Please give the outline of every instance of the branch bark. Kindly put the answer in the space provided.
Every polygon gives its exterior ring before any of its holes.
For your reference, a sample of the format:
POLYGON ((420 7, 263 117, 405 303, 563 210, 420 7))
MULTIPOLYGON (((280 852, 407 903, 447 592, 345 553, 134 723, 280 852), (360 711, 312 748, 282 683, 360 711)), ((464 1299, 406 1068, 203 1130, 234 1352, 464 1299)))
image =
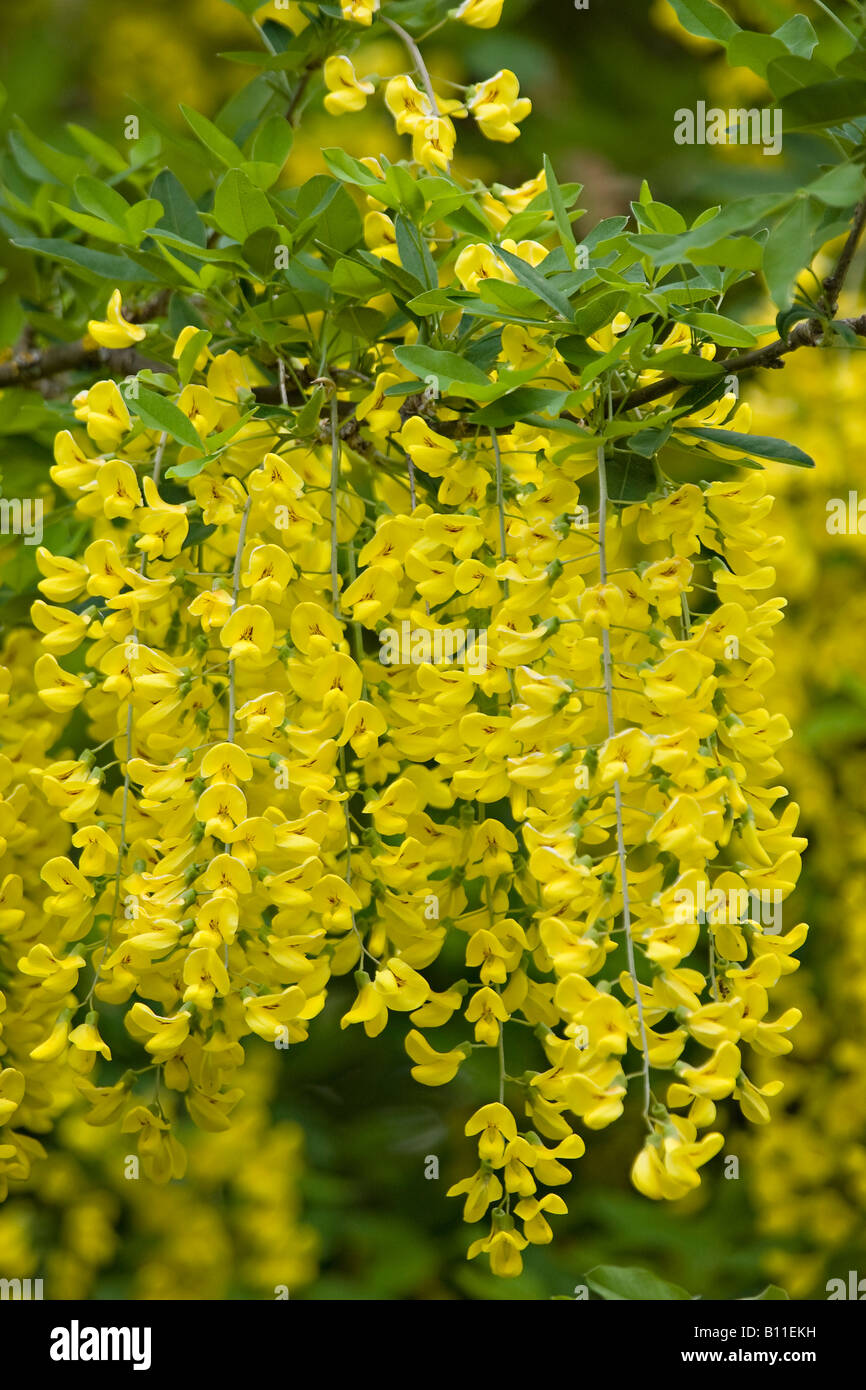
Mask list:
MULTIPOLYGON (((810 319, 799 322, 785 339, 780 338, 765 346, 723 359, 718 363, 721 375, 738 374, 753 367, 778 368, 782 366, 781 357, 803 346, 817 346, 823 339, 828 324, 820 319, 810 319)), ((840 295, 866 224, 866 196, 855 207, 851 229, 832 273, 822 283, 823 292, 819 304, 828 321, 834 319, 840 295)), ((613 403, 620 409, 630 409, 649 404, 682 388, 685 384, 673 377, 666 377, 651 385, 629 393, 613 403)), ((866 336, 866 315, 838 321, 859 336, 866 336)))

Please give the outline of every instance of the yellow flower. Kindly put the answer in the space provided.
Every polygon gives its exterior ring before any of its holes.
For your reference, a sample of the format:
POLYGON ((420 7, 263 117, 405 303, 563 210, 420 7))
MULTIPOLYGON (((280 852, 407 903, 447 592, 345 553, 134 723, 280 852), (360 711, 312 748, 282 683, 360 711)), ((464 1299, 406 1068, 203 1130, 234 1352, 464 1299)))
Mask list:
POLYGON ((144 1040, 145 1050, 158 1057, 173 1054, 189 1034, 190 1016, 188 1011, 181 1011, 174 1016, 164 1017, 156 1014, 150 1007, 139 1001, 134 1004, 126 1015, 125 1021, 128 1031, 139 1040, 144 1040))
POLYGON ((494 251, 485 243, 468 244, 461 252, 455 264, 455 272, 463 288, 468 291, 476 291, 483 280, 491 278, 512 283, 517 279, 514 274, 501 258, 497 257, 494 251))
POLYGON ((518 123, 528 116, 532 108, 531 100, 519 97, 519 81, 511 70, 502 70, 497 74, 476 86, 468 100, 468 107, 486 138, 494 141, 511 142, 519 137, 518 123))
POLYGON ((365 26, 372 25, 373 15, 379 10, 380 0, 340 0, 343 18, 348 21, 358 23, 365 26))
POLYGON ((556 1194, 548 1193, 537 1199, 533 1197, 525 1197, 514 1207, 515 1215, 524 1222, 524 1234, 529 1242, 535 1244, 546 1244, 553 1240, 553 1232, 543 1213, 566 1214, 567 1208, 563 1199, 556 1194))
POLYGON ((147 335, 144 328, 131 323, 122 316, 121 292, 115 288, 108 302, 105 321, 91 320, 88 324, 88 333, 100 346, 110 349, 122 349, 141 341, 147 335))
POLYGON ((229 649, 229 660, 234 661, 240 660, 261 663, 270 658, 274 640, 274 625, 272 615, 259 604, 244 604, 237 608, 220 630, 220 641, 222 646, 229 649))
POLYGON ((453 1080, 461 1064, 465 1060, 469 1050, 465 1043, 462 1048, 454 1049, 446 1053, 437 1052, 419 1031, 411 1030, 405 1040, 406 1051, 416 1064, 411 1069, 412 1077, 422 1084, 432 1086, 444 1085, 453 1080))
MULTIPOLYGON (((172 353, 173 360, 179 360, 189 342, 199 330, 194 324, 188 324, 182 329, 175 342, 172 353)), ((212 357, 209 349, 206 344, 198 351, 193 368, 197 371, 202 371, 212 357)))
POLYGON ((475 1242, 470 1246, 467 1257, 471 1259, 484 1252, 489 1254, 491 1272, 498 1277, 508 1278, 517 1277, 522 1273, 523 1263, 520 1252, 527 1247, 527 1240, 514 1230, 498 1230, 486 1238, 475 1242))
POLYGON ((438 170, 447 171, 454 154, 456 142, 456 132, 452 120, 446 115, 433 115, 417 123, 412 130, 413 146, 413 158, 431 172, 438 170))
POLYGON ((26 1086, 25 1078, 22 1072, 12 1067, 8 1067, 0 1071, 0 1126, 5 1125, 18 1108, 24 1097, 26 1086))
POLYGON ((325 107, 330 114, 337 115, 362 110, 366 104, 367 97, 376 90, 372 82, 358 80, 351 60, 345 55, 333 55, 325 61, 323 73, 328 92, 324 100, 325 107))
POLYGON ((493 28, 500 22, 504 0, 464 0, 459 8, 450 12, 458 19, 471 26, 483 29, 493 28))
POLYGON ((88 433, 100 449, 114 449, 129 430, 131 424, 128 410, 115 381, 99 381, 89 388, 78 393, 73 399, 76 418, 85 422, 88 433))

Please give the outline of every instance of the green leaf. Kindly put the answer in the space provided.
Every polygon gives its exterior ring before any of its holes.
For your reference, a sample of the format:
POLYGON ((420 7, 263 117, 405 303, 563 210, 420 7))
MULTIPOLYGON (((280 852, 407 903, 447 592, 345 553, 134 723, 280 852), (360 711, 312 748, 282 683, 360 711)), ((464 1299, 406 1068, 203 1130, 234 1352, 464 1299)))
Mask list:
POLYGON ((82 213, 70 208, 66 208, 52 200, 50 206, 63 217, 65 221, 92 237, 114 244, 132 245, 134 239, 122 228, 115 223, 105 221, 86 213, 82 213))
POLYGON ((669 439, 673 428, 670 424, 660 428, 649 428, 638 431, 628 437, 628 444, 632 451, 646 458, 653 458, 669 439))
POLYGON ((54 260, 71 265, 98 280, 107 280, 111 282, 137 280, 154 281, 156 277, 127 258, 106 253, 60 239, 20 238, 12 240, 14 245, 45 255, 54 260))
POLYGON ((237 169, 230 169, 224 176, 216 190, 213 214, 219 228, 236 241, 243 242, 255 232, 265 227, 276 227, 276 217, 265 194, 252 183, 247 176, 237 169))
POLYGON ((175 233, 186 240, 204 248, 207 240, 206 231, 194 202, 178 179, 170 169, 165 168, 154 179, 151 189, 151 196, 159 200, 164 210, 159 225, 175 233))
POLYGON ((769 62, 786 56, 788 51, 785 44, 778 38, 764 34, 742 30, 728 43, 727 60, 731 67, 747 67, 764 79, 769 62))
POLYGON ((735 449, 739 449, 752 456, 790 463, 802 467, 815 467, 814 460, 808 455, 791 443, 773 437, 757 436, 724 429, 702 427, 685 428, 684 433, 735 449))
POLYGON ((777 307, 781 308, 790 303, 792 286, 795 279, 809 263, 811 258, 811 234, 808 199, 804 197, 797 199, 772 231, 763 251, 762 266, 770 294, 777 307))
POLYGON ((369 297, 383 290, 387 283, 385 274, 378 274, 369 266, 360 264, 347 258, 342 258, 336 262, 331 279, 333 292, 360 298, 369 297))
POLYGON ((780 1287, 771 1284, 765 1287, 759 1294, 745 1298, 739 1301, 789 1301, 789 1296, 787 1292, 780 1287))
POLYGON ((235 168, 243 162, 243 155, 236 145, 209 119, 181 102, 180 109, 185 119, 204 146, 210 150, 219 160, 230 168, 235 168))
POLYGON ((445 290, 436 289, 417 296, 409 301, 407 307, 414 313, 424 316, 437 313, 449 312, 462 307, 462 304, 445 290))
POLYGON ((737 237, 726 237, 708 246, 693 250, 691 258, 695 265, 714 265, 741 270, 756 270, 761 267, 763 252, 762 242, 753 237, 739 236, 737 237))
POLYGON ((828 170, 806 188, 806 192, 828 206, 839 208, 853 207, 866 191, 862 167, 852 164, 842 164, 828 170))
POLYGON ((544 275, 517 256, 500 246, 491 245, 491 249, 498 255, 513 272, 520 284, 533 291, 536 296, 551 307, 564 320, 570 323, 573 319, 573 311, 570 302, 551 285, 544 275))
POLYGON ((31 153, 58 182, 71 187, 79 176, 89 173, 86 164, 81 158, 68 155, 56 150, 33 134, 21 118, 16 116, 12 119, 21 139, 31 153))
POLYGON ((328 169, 338 178, 366 190, 372 190, 377 187, 383 188, 382 183, 358 160, 340 148, 326 148, 321 151, 328 169))
POLYGON ((841 124, 866 115, 866 81, 841 78, 806 87, 790 94, 783 102, 785 131, 821 129, 841 124))
POLYGON ((88 176, 81 176, 75 180, 73 190, 76 198, 84 209, 96 217, 121 227, 125 226, 126 216, 129 211, 129 205, 125 199, 106 183, 88 176))
POLYGON ((325 400, 325 389, 320 386, 315 389, 294 418, 294 432, 301 437, 308 437, 313 434, 318 423, 325 400))
POLYGON ((837 74, 844 77, 866 78, 866 48, 859 46, 837 63, 837 74))
POLYGON ((305 183, 298 193, 295 209, 301 220, 292 233, 298 243, 304 235, 309 235, 331 249, 342 252, 363 242, 363 224, 354 200, 341 183, 325 175, 316 175, 305 183))
POLYGON ((816 59, 808 59, 795 55, 787 54, 770 62, 767 67, 766 78, 775 98, 780 101, 791 93, 803 88, 833 81, 834 75, 832 69, 816 59))
POLYGON ((683 353, 676 353, 669 359, 665 353, 656 355, 656 361, 664 368, 665 372, 682 381, 699 381, 719 374, 721 364, 712 360, 708 360, 695 354, 683 353))
POLYGON ((401 214, 398 214, 395 221, 397 244, 401 265, 429 290, 434 289, 438 283, 437 270, 424 237, 416 225, 401 214))
POLYGON ((89 130, 74 123, 67 123, 66 128, 83 150, 97 160, 114 173, 123 173, 127 167, 127 161, 113 146, 89 130))
POLYGON ((189 479, 198 476, 215 456, 207 455, 200 455, 199 457, 186 460, 182 463, 174 465, 165 471, 165 477, 169 479, 189 479))
POLYGON ((551 162, 547 154, 544 154, 544 163, 548 196, 553 216, 559 235, 560 243, 572 268, 575 268, 577 251, 576 240, 566 205, 551 162))
POLYGON ((132 237, 134 245, 138 246, 146 229, 152 224, 156 225, 163 214, 164 208, 156 199, 148 198, 133 204, 128 210, 126 218, 126 226, 132 237))
POLYGON ((753 331, 722 315, 702 312, 689 312, 683 316, 683 321, 709 334, 715 342, 724 345, 751 347, 755 345, 758 335, 753 331))
POLYGON ((787 309, 780 310, 776 317, 776 331, 780 339, 787 339, 789 333, 796 323, 811 318, 814 311, 806 305, 794 305, 787 309))
POLYGON ((293 128, 284 117, 272 116, 258 130, 253 141, 252 154, 254 160, 272 163, 282 168, 292 148, 294 137, 293 128))
POLYGON ((709 0, 669 0, 682 26, 690 33, 698 37, 714 40, 726 46, 739 31, 739 27, 727 13, 709 0))
POLYGON ((425 380, 428 376, 436 379, 440 391, 444 392, 455 383, 464 383, 485 387, 491 386, 490 380, 485 373, 456 353, 438 350, 424 346, 404 346, 395 349, 395 356, 400 363, 421 380, 425 380))
POLYGON ((565 406, 570 391, 554 391, 541 388, 520 387, 468 416, 470 423, 478 423, 491 428, 506 428, 519 421, 525 421, 528 417, 540 413, 555 419, 565 406))
POLYGON ((425 200, 417 183, 405 168, 398 165, 390 165, 386 172, 385 186, 398 206, 402 208, 413 218, 420 221, 424 217, 425 207, 425 200))
POLYGON ((178 361, 178 375, 182 385, 186 386, 189 382, 195 369, 195 363, 202 349, 208 345, 212 336, 211 331, 204 329, 198 329, 185 345, 178 361))
POLYGON ((789 51, 796 56, 809 59, 818 42, 818 37, 809 19, 804 14, 797 14, 776 30, 773 36, 783 42, 789 51))
POLYGON ((200 453, 204 451, 201 439, 188 418, 175 403, 153 391, 147 389, 139 385, 137 393, 123 396, 127 404, 149 429, 165 431, 179 443, 193 448, 200 453))
POLYGON ((692 1297, 685 1289, 661 1279, 646 1269, 635 1267, 596 1266, 584 1276, 590 1288, 607 1301, 688 1301, 692 1297))

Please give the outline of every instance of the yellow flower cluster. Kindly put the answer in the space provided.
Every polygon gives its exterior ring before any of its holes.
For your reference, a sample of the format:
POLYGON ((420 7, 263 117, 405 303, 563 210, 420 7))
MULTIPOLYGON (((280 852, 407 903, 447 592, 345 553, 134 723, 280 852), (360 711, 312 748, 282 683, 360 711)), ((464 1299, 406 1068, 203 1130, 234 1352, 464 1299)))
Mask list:
POLYGON ((15 1200, 0 1211, 0 1267, 23 1278, 43 1278, 45 1297, 75 1300, 98 1297, 122 1284, 135 1299, 222 1299, 234 1297, 292 1298, 316 1276, 317 1237, 300 1220, 299 1182, 302 1172, 302 1136, 297 1126, 273 1118, 271 1105, 280 1059, 261 1056, 247 1068, 248 1092, 243 1114, 232 1128, 219 1136, 198 1133, 189 1122, 182 1128, 191 1158, 186 1182, 154 1190, 129 1171, 127 1135, 116 1134, 105 1144, 105 1130, 71 1113, 58 1124, 59 1149, 34 1168, 28 1180, 14 1182, 15 1200))
MULTIPOLYGON (((188 325, 165 347, 179 375, 95 381, 73 397, 75 427, 57 432, 51 479, 87 535, 79 555, 40 546, 33 630, 6 653, 12 699, 0 789, 8 868, 0 911, 4 997, 0 1181, 22 1181, 73 1085, 92 1122, 134 1138, 144 1176, 163 1186, 188 1171, 183 1121, 218 1136, 243 1116, 242 1066, 254 1035, 278 1051, 304 1042, 328 1003, 371 1038, 402 1023, 414 1079, 438 1087, 478 1065, 491 1089, 464 1128, 477 1145, 478 1169, 451 1188, 471 1224, 490 1216, 489 1231, 470 1247, 503 1277, 520 1274, 525 1246, 547 1243, 584 1136, 616 1122, 631 1094, 647 1129, 631 1178, 649 1199, 683 1198, 724 1143, 717 1103, 733 1097, 748 1120, 763 1124, 780 1083, 755 1067, 788 1051, 799 1011, 770 1000, 807 932, 778 911, 797 881, 802 847, 776 755, 791 727, 764 699, 783 600, 771 597, 779 539, 766 529, 772 502, 760 473, 738 476, 723 431, 749 427, 732 396, 673 415, 657 434, 697 466, 719 463, 717 482, 683 481, 660 445, 643 458, 653 480, 635 494, 618 443, 645 421, 613 419, 605 367, 628 344, 637 387, 659 380, 645 352, 685 356, 696 334, 676 325, 657 342, 622 309, 584 338, 568 320, 570 212, 544 172, 520 187, 480 192, 468 225, 495 228, 502 242, 448 234, 438 263, 426 239, 443 203, 473 201, 455 182, 366 161, 346 166, 368 192, 364 256, 333 269, 374 287, 363 307, 388 314, 362 354, 340 353, 298 313, 298 352, 281 363, 276 407, 268 346, 242 351, 188 325), (421 331, 369 268, 418 266, 437 305, 421 331), (487 336, 472 338, 446 289, 494 320, 487 336), (109 1073, 120 1020, 138 1065, 109 1073), (505 229, 528 209, 523 225, 559 247, 505 229), (534 404, 513 411, 516 387, 534 404)), ((488 138, 512 140, 527 109, 512 73, 500 73, 453 103, 438 97, 419 53, 415 72, 389 82, 385 99, 420 168, 446 172, 454 150, 452 117, 471 112, 488 138)), ((116 290, 85 342, 111 350, 140 340, 116 290)), ((367 96, 347 56, 334 55, 324 68, 333 110, 358 110, 367 96)), ((498 21, 501 5, 469 0, 457 15, 482 28, 498 21)), ((343 17, 366 28, 378 21, 378 4, 344 0, 343 17)), ((304 29, 309 6, 273 12, 304 29)), ((300 252, 290 272, 313 276, 300 252)))
MULTIPOLYGON (((467 1135, 478 1135, 479 1171, 454 1189, 472 1222, 493 1206, 491 1235, 475 1244, 499 1275, 518 1274, 524 1245, 552 1238, 547 1216, 566 1210, 556 1192, 585 1146, 574 1125, 600 1130, 621 1116, 631 1081, 641 1096, 648 1134, 631 1176, 647 1197, 677 1199, 699 1183, 699 1169, 720 1149, 716 1102, 733 1094, 749 1119, 763 1121, 777 1082, 756 1088, 743 1049, 771 1057, 787 1050, 796 1009, 772 1016, 769 997, 806 930, 767 935, 747 895, 789 894, 800 866, 795 807, 776 815, 777 748, 790 734, 784 717, 768 713, 760 690, 771 674, 769 641, 782 601, 758 597, 774 580, 768 560, 778 543, 761 526, 771 504, 759 476, 701 487, 662 482, 655 499, 612 511, 601 441, 530 424, 465 437, 435 402, 408 416, 384 392, 407 374, 385 343, 372 389, 330 384, 332 431, 323 445, 297 444, 277 420, 243 420, 242 407, 262 375, 235 351, 207 355, 174 404, 204 441, 230 431, 230 445, 204 466, 158 431, 135 429, 117 384, 102 380, 75 398, 84 433, 59 432, 52 477, 93 529, 80 560, 38 549, 42 594, 31 614, 44 651, 34 665, 41 701, 55 714, 82 707, 93 747, 73 757, 47 754, 55 728, 48 718, 32 780, 66 834, 26 846, 44 884, 43 917, 20 910, 12 886, 4 940, 13 945, 22 1000, 19 1061, 1 1073, 9 1146, 0 1150, 6 1176, 20 1176, 33 1142, 13 1122, 30 1117, 64 1057, 95 1121, 135 1136, 144 1172, 159 1184, 184 1174, 187 1157, 172 1124, 177 1096, 200 1129, 226 1131, 239 1100, 243 1039, 253 1033, 279 1047, 304 1041, 334 978, 355 972, 358 996, 341 1021, 378 1035, 394 1013, 408 1015, 407 1050, 420 1083, 445 1085, 476 1048, 499 1056, 499 1096, 469 1119, 467 1135), (89 1080, 98 1056, 111 1057, 100 1030, 100 1005, 120 1005, 144 1064, 107 1088, 89 1080), (484 632, 483 657, 436 662, 436 641, 470 628, 484 632), (534 1032, 544 1063, 517 1076, 507 1070, 513 1030, 534 1032), (385 628, 412 634, 391 665, 374 649, 385 628), (336 424, 348 409, 358 418, 356 449, 344 444, 336 424), (428 1035, 455 1020, 463 1036, 439 1049, 428 1035), (361 486, 358 467, 373 450, 380 466, 361 486), (699 904, 713 892, 724 904, 703 915, 699 904), (446 947, 457 978, 436 966, 446 947), (72 992, 89 968, 84 1001, 72 992)), ((501 369, 538 353, 528 332, 504 330, 501 369)), ((545 354, 545 375, 576 386, 580 379, 557 353, 545 354)), ((456 273, 467 280, 484 256, 469 247, 456 273)))
MULTIPOLYGON (((410 73, 391 78, 384 86, 385 103, 394 121, 397 133, 412 136, 412 158, 428 171, 447 170, 454 155, 457 137, 454 119, 471 116, 486 139, 510 144, 520 136, 519 124, 531 113, 532 100, 520 96, 518 79, 514 72, 505 68, 483 82, 461 88, 461 98, 447 98, 436 91, 417 45, 403 29, 387 17, 387 9, 381 12, 381 18, 406 44, 421 88, 410 73)), ((358 79, 352 60, 347 54, 331 55, 324 64, 323 74, 327 92, 324 105, 332 116, 361 111, 376 88, 375 81, 358 79)), ((502 15, 503 0, 467 0, 453 12, 455 18, 470 26, 485 29, 496 27, 502 15)), ((368 29, 380 14, 379 0, 341 0, 344 19, 368 29)), ((272 9, 267 14, 296 29, 293 15, 272 9)))
POLYGON ((748 1177, 760 1230, 768 1243, 767 1270, 797 1297, 826 1297, 826 1280, 843 1277, 862 1260, 866 1183, 866 1100, 862 1080, 866 1060, 862 1024, 866 995, 866 813, 861 686, 866 676, 862 647, 854 637, 866 619, 862 578, 866 561, 866 522, 859 528, 857 507, 864 499, 851 468, 863 445, 863 424, 855 404, 863 397, 864 371, 857 353, 794 358, 785 369, 785 391, 755 391, 752 398, 759 427, 796 432, 817 459, 816 471, 789 479, 779 467, 772 478, 787 544, 779 568, 779 583, 792 605, 778 645, 778 670, 770 689, 773 701, 802 731, 790 758, 790 777, 813 841, 798 895, 815 920, 815 944, 820 941, 820 965, 783 983, 785 1002, 803 1010, 804 1020, 796 1051, 779 1068, 786 1087, 771 1128, 757 1132, 747 1148, 748 1177), (841 505, 847 523, 840 533, 834 520, 841 505))

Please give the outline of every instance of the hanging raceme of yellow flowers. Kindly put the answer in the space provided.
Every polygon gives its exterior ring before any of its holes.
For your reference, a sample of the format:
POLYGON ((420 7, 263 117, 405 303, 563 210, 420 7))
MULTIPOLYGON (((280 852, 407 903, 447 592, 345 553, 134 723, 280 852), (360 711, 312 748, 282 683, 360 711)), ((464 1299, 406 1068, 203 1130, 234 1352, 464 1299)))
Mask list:
MULTIPOLYGON (((774 597, 772 503, 760 473, 734 474, 741 447, 699 449, 689 429, 748 428, 731 395, 675 417, 674 439, 721 468, 717 482, 675 481, 661 464, 645 497, 619 496, 608 380, 588 378, 543 318, 505 319, 483 363, 467 358, 465 401, 480 382, 511 381, 579 403, 578 424, 536 408, 505 424, 470 421, 435 372, 425 385, 403 351, 419 344, 418 322, 398 315, 356 361, 301 351, 282 367, 319 410, 303 439, 289 411, 250 412, 271 363, 186 326, 174 342, 174 362, 196 357, 170 397, 186 431, 145 427, 114 379, 97 380, 74 396, 76 428, 58 431, 51 476, 89 532, 79 555, 37 551, 41 580, 30 632, 8 644, 2 825, 6 853, 0 933, 3 990, 0 1181, 25 1179, 73 1084, 94 1122, 134 1137, 145 1174, 159 1184, 184 1176, 186 1155, 175 1128, 183 1107, 202 1131, 227 1131, 243 1112, 244 1040, 295 1046, 313 1038, 333 980, 353 976, 356 990, 341 1027, 403 1030, 410 1071, 421 1085, 447 1086, 476 1050, 493 1056, 499 1080, 464 1127, 475 1159, 451 1192, 483 1233, 469 1248, 501 1276, 519 1275, 526 1244, 548 1242, 587 1140, 634 1108, 647 1129, 631 1178, 648 1199, 686 1196, 724 1143, 720 1103, 734 1101, 751 1122, 766 1123, 778 1085, 761 1062, 787 1051, 799 1011, 774 1006, 774 986, 796 966, 805 926, 768 930, 760 905, 783 902, 797 881, 802 847, 777 755, 791 728, 764 700, 782 602, 774 597), (119 1007, 139 1064, 106 1085, 105 1006, 119 1007), (437 661, 429 653, 468 630, 480 635, 472 659, 437 661), (516 1033, 531 1033, 537 1065, 518 1075, 510 1065, 516 1033), (390 663, 380 660, 384 633, 409 634, 390 663), (64 732, 70 718, 87 731, 82 750, 64 732), (442 962, 458 942, 460 967, 443 979, 442 962)), ((388 83, 384 100, 411 146, 416 194, 424 205, 455 155, 455 118, 469 114, 491 140, 513 140, 530 106, 507 71, 447 101, 423 67, 388 83)), ((516 293, 551 254, 551 217, 538 239, 522 236, 518 220, 550 191, 544 172, 521 189, 487 189, 475 204, 491 233, 418 241, 413 254, 445 285, 482 298, 488 283, 516 293)), ((406 267, 405 229, 368 193, 365 240, 375 257, 406 267)), ((342 51, 324 62, 329 110, 357 111, 370 94, 342 51)), ((113 349, 140 338, 115 292, 88 337, 113 349)), ((590 352, 611 353, 637 315, 618 311, 590 335, 590 352)), ((483 28, 498 22, 499 0, 466 0, 458 19, 483 28)), ((437 329, 452 355, 461 353, 461 313, 441 314, 437 329)), ((379 5, 343 0, 345 19, 369 28, 379 5)), ((275 7, 271 16, 301 29, 309 6, 275 7)), ((652 351, 691 345, 690 330, 674 326, 652 351)), ((363 168, 385 194, 386 172, 371 158, 363 168)), ((633 384, 658 379, 644 364, 633 384)))

